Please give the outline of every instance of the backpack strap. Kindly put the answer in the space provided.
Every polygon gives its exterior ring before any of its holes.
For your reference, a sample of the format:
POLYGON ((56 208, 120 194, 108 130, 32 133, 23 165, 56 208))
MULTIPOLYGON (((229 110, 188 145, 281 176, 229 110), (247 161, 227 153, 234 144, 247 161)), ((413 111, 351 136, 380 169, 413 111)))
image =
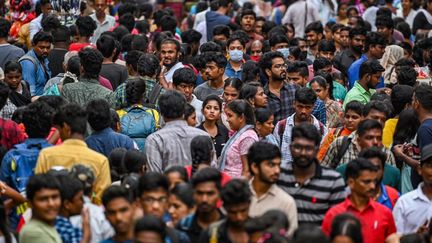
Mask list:
POLYGON ((149 103, 151 104, 155 104, 161 90, 162 90, 162 86, 160 84, 156 83, 155 84, 152 90, 149 95, 148 100, 149 103))
POLYGON ((25 55, 23 56, 20 58, 19 58, 18 62, 20 63, 25 60, 27 60, 31 62, 32 62, 35 67, 36 71, 38 69, 38 65, 36 59, 29 55, 25 55))
POLYGON ((344 137, 343 138, 342 143, 336 155, 331 162, 330 167, 332 168, 336 168, 339 164, 342 158, 346 152, 348 148, 351 143, 351 138, 347 136, 346 136, 344 137))
POLYGON ((285 119, 284 119, 280 121, 279 122, 279 126, 278 133, 280 141, 280 147, 282 144, 282 140, 286 125, 287 121, 286 117, 285 119))
POLYGON ((219 227, 226 221, 223 219, 221 220, 216 222, 210 225, 209 230, 210 238, 209 243, 217 243, 218 241, 218 231, 219 227))
POLYGON ((142 107, 135 105, 131 107, 124 110, 128 113, 131 112, 133 110, 137 110, 138 109, 139 110, 146 111, 146 109, 142 107))

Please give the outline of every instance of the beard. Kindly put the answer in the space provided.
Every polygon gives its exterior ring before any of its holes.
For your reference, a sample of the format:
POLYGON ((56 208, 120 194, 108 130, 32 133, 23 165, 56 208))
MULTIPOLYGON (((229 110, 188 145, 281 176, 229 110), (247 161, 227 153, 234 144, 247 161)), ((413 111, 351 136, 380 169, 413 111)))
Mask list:
POLYGON ((310 159, 306 157, 298 156, 299 157, 292 156, 293 160, 293 164, 298 167, 301 168, 307 168, 315 162, 315 160, 314 159, 310 159))
POLYGON ((172 68, 173 66, 177 64, 178 60, 177 59, 173 59, 171 63, 169 64, 163 64, 167 69, 168 67, 168 70, 172 68))
POLYGON ((362 54, 363 46, 352 46, 352 50, 355 52, 360 54, 361 52, 362 54))
POLYGON ((286 77, 286 73, 284 76, 282 73, 280 75, 276 75, 272 73, 272 80, 277 81, 284 81, 286 77))

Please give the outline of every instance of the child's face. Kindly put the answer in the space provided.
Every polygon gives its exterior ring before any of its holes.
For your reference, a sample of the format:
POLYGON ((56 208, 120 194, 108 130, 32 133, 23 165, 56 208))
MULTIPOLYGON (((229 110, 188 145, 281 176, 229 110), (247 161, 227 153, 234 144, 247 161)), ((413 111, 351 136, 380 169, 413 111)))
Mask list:
POLYGON ((197 124, 196 119, 196 114, 194 111, 186 120, 188 125, 192 127, 196 127, 197 124))
POLYGON ((21 72, 20 72, 17 70, 13 71, 10 71, 6 73, 5 74, 5 82, 11 89, 15 90, 18 88, 22 78, 21 72))

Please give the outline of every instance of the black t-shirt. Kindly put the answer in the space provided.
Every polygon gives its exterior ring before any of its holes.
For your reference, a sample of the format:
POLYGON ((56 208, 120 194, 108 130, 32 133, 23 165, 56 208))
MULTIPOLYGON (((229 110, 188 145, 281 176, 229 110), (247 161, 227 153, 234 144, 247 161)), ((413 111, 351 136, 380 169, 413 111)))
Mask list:
POLYGON ((49 67, 51 71, 52 72, 51 77, 55 77, 56 76, 60 73, 64 73, 63 64, 65 54, 68 52, 66 49, 55 48, 51 50, 48 56, 49 63, 49 67))
POLYGON ((100 74, 100 75, 109 80, 114 90, 122 83, 128 78, 128 72, 126 67, 115 63, 112 63, 108 64, 102 64, 102 68, 100 74))
POLYGON ((419 12, 414 19, 413 23, 412 32, 415 35, 417 31, 417 30, 422 29, 428 30, 432 29, 432 25, 429 22, 424 14, 425 13, 419 12))
MULTIPOLYGON (((217 157, 219 157, 225 144, 228 140, 229 138, 228 133, 228 129, 223 125, 217 123, 217 127, 218 131, 216 136, 212 138, 215 148, 217 157)), ((204 127, 203 122, 201 125, 196 128, 198 128, 204 131, 206 131, 204 127)))

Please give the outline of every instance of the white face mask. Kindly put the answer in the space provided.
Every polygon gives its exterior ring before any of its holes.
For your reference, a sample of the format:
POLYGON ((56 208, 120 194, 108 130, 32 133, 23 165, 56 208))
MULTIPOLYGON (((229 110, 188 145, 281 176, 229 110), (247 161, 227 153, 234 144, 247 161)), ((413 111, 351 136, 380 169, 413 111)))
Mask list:
POLYGON ((229 51, 230 59, 231 60, 235 62, 240 62, 243 58, 243 52, 239 50, 231 50, 229 51))
POLYGON ((290 54, 289 49, 290 48, 281 48, 276 50, 281 53, 282 53, 285 59, 288 58, 289 54, 290 54))

